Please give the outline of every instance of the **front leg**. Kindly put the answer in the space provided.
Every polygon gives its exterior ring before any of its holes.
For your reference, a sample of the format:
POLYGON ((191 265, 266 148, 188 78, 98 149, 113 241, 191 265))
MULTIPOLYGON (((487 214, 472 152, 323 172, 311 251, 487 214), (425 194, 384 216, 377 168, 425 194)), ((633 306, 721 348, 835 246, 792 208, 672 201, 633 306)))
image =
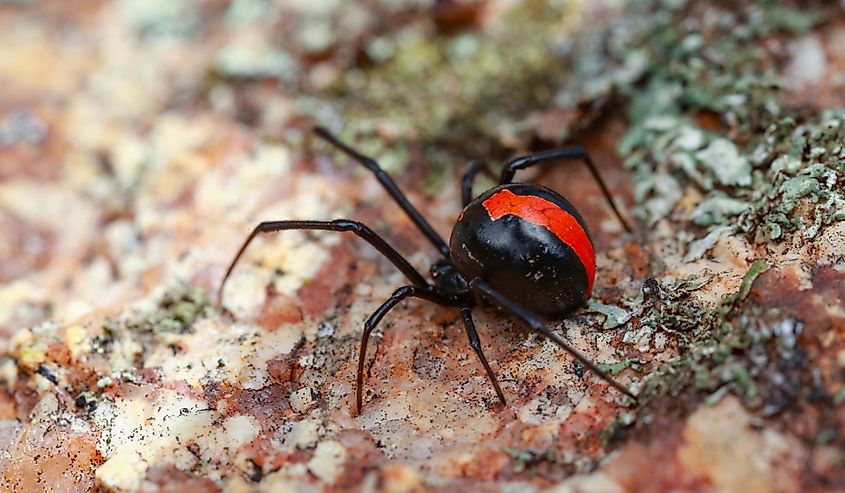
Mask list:
POLYGON ((429 284, 421 274, 399 253, 382 238, 363 223, 345 219, 339 219, 330 221, 295 220, 279 221, 271 221, 263 222, 256 226, 244 242, 229 266, 221 282, 217 295, 218 304, 222 303, 223 289, 231 273, 248 246, 258 234, 286 230, 317 230, 339 232, 352 232, 372 245, 398 268, 408 279, 415 286, 422 288, 428 288, 429 284))
POLYGON ((377 326, 383 317, 400 302, 409 297, 421 298, 443 306, 454 306, 455 302, 435 289, 427 287, 412 286, 399 287, 390 297, 371 314, 365 322, 360 346, 356 384, 356 411, 359 416, 362 410, 363 396, 364 370, 368 341, 371 333, 377 326))

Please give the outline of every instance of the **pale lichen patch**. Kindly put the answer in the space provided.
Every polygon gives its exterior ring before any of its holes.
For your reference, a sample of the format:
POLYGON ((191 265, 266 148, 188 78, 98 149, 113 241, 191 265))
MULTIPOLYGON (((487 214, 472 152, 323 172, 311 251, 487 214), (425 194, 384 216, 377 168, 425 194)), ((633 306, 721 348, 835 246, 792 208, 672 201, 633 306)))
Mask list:
POLYGON ((103 485, 119 491, 132 491, 137 489, 147 469, 154 464, 168 463, 174 459, 173 452, 196 440, 206 459, 214 457, 212 451, 222 445, 206 445, 200 438, 205 435, 212 436, 214 416, 205 403, 180 394, 172 390, 137 387, 129 390, 125 396, 100 403, 92 416, 102 431, 96 447, 108 459, 97 471, 96 476, 103 485))
POLYGON ((231 324, 223 326, 218 319, 207 319, 194 324, 194 333, 174 336, 173 343, 177 342, 185 350, 174 356, 168 344, 148 352, 146 359, 148 367, 158 368, 169 378, 182 380, 193 386, 199 388, 206 379, 223 381, 250 389, 260 389, 266 385, 269 377, 267 365, 271 359, 290 352, 301 337, 301 332, 294 327, 287 328, 267 333, 260 326, 248 324, 231 324))
POLYGON ((323 481, 329 484, 333 483, 341 473, 347 454, 346 450, 339 442, 332 440, 327 440, 319 443, 316 448, 313 457, 308 463, 308 470, 323 481))
POLYGON ((289 424, 289 430, 282 438, 285 447, 303 449, 314 447, 323 433, 323 429, 320 423, 315 419, 308 418, 300 421, 296 421, 289 424))
POLYGON ((260 428, 255 418, 245 415, 229 416, 223 423, 223 428, 225 432, 227 447, 234 450, 242 447, 250 442, 260 434, 260 428))

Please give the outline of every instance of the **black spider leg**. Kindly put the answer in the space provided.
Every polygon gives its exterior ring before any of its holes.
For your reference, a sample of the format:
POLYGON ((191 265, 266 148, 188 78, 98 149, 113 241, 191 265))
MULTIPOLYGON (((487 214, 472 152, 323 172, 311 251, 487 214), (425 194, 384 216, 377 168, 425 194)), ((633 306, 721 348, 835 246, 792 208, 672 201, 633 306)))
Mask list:
POLYGON ((364 166, 372 172, 388 193, 405 212, 418 228, 445 257, 449 258, 449 249, 446 243, 421 214, 414 207, 392 179, 378 164, 374 159, 361 154, 341 141, 327 129, 318 126, 314 128, 316 134, 364 166))
POLYGON ((461 312, 471 347, 476 353, 485 369, 498 397, 503 404, 507 404, 505 397, 498 383, 495 375, 483 353, 480 340, 475 328, 475 325, 472 316, 472 307, 462 307, 461 312))
POLYGON ((409 297, 421 298, 443 306, 455 306, 456 302, 443 295, 434 288, 411 285, 407 285, 396 289, 391 296, 368 317, 364 324, 359 354, 356 391, 356 405, 357 415, 361 414, 363 399, 364 370, 368 341, 371 333, 386 314, 400 302, 409 297))
POLYGON ((470 283, 470 288, 524 323, 533 331, 547 338, 568 352, 584 366, 618 390, 636 401, 637 397, 624 386, 616 381, 609 375, 600 369, 589 359, 556 334, 548 329, 539 317, 525 308, 507 298, 479 278, 475 278, 470 283))
POLYGON ((222 295, 225 284, 240 258, 248 246, 259 233, 274 232, 284 230, 317 230, 341 232, 352 232, 369 243, 396 266, 415 286, 428 289, 429 285, 420 273, 400 254, 375 232, 360 222, 344 219, 329 221, 296 220, 280 221, 269 221, 258 224, 246 239, 228 268, 220 285, 217 295, 218 303, 222 303, 222 295))
POLYGON ((466 207, 472 200, 472 190, 475 179, 479 171, 489 175, 495 179, 495 176, 484 161, 476 160, 472 160, 467 170, 464 174, 461 181, 461 188, 463 207, 466 207))
POLYGON ((579 146, 570 146, 541 152, 515 158, 508 161, 502 171, 500 179, 500 184, 512 183, 516 171, 552 160, 565 159, 577 159, 585 163, 596 181, 599 185, 608 203, 627 232, 631 233, 632 229, 628 223, 624 218, 615 204, 609 191, 606 185, 588 154, 584 149, 579 146))

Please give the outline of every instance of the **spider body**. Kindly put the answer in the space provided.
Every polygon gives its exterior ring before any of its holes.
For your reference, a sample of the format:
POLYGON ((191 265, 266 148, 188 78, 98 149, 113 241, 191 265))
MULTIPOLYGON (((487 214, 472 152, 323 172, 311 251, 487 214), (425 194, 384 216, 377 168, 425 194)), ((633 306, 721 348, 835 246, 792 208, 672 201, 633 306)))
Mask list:
POLYGON ((551 317, 560 317, 578 308, 590 297, 595 274, 595 253, 586 224, 575 208, 565 199, 554 191, 538 185, 515 183, 496 187, 484 193, 465 207, 458 219, 450 239, 451 258, 457 271, 466 279, 479 278, 513 301, 538 314, 551 317))
POLYGON ((614 204, 608 190, 589 157, 580 147, 569 147, 522 156, 508 162, 501 173, 500 184, 476 198, 472 198, 472 186, 477 173, 490 171, 482 161, 474 161, 463 177, 461 186, 464 209, 460 214, 447 244, 375 161, 343 143, 326 129, 317 127, 316 134, 371 171, 388 193, 438 251, 441 257, 430 267, 431 283, 384 239, 361 222, 345 219, 326 221, 292 220, 262 222, 253 229, 230 264, 218 290, 218 301, 222 300, 224 286, 238 261, 257 234, 287 230, 315 230, 353 233, 373 246, 402 272, 411 284, 399 288, 371 314, 364 324, 357 368, 356 411, 361 412, 363 401, 363 383, 367 344, 371 333, 386 314, 403 300, 413 297, 424 299, 440 305, 459 308, 470 345, 479 358, 500 401, 506 403, 494 373, 484 355, 471 312, 483 300, 517 318, 532 331, 548 339, 569 353, 584 366, 618 390, 635 399, 635 395, 602 370, 561 337, 547 328, 540 316, 559 317, 579 308, 590 297, 595 276, 595 255, 591 238, 584 220, 571 203, 554 191, 538 185, 513 182, 515 171, 555 160, 580 160, 586 164, 616 215, 628 232, 632 231, 614 204))

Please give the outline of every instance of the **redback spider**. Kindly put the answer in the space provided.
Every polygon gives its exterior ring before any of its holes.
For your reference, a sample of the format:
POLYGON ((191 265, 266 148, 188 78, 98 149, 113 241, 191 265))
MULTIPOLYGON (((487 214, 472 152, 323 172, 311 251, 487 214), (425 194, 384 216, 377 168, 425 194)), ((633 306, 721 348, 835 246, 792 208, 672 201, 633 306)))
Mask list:
POLYGON ((458 217, 448 245, 409 201, 390 177, 372 158, 363 155, 342 142, 325 128, 316 127, 316 134, 370 170, 422 233, 437 249, 442 257, 430 267, 431 282, 427 281, 409 262, 380 236, 364 224, 347 218, 328 221, 297 220, 269 221, 258 224, 248 236, 228 268, 218 291, 218 300, 222 300, 223 287, 243 253, 257 234, 285 230, 317 230, 353 233, 368 242, 397 267, 411 283, 399 288, 365 320, 358 361, 356 411, 361 413, 365 356, 369 336, 384 316, 401 301, 410 297, 420 298, 445 306, 459 308, 470 344, 478 356, 501 402, 507 402, 484 355, 471 313, 480 300, 484 300, 515 317, 533 331, 547 338, 568 352, 584 366, 623 393, 636 400, 636 396, 559 336, 548 329, 539 316, 560 317, 582 306, 591 296, 595 273, 595 255, 591 238, 584 219, 568 201, 554 191, 539 185, 513 182, 514 172, 535 165, 563 159, 577 159, 586 164, 614 212, 627 231, 632 231, 614 204, 608 190, 587 153, 580 147, 567 147, 514 158, 504 166, 498 185, 473 199, 472 186, 477 173, 488 169, 483 161, 473 161, 462 179, 461 188, 464 208, 458 217))

